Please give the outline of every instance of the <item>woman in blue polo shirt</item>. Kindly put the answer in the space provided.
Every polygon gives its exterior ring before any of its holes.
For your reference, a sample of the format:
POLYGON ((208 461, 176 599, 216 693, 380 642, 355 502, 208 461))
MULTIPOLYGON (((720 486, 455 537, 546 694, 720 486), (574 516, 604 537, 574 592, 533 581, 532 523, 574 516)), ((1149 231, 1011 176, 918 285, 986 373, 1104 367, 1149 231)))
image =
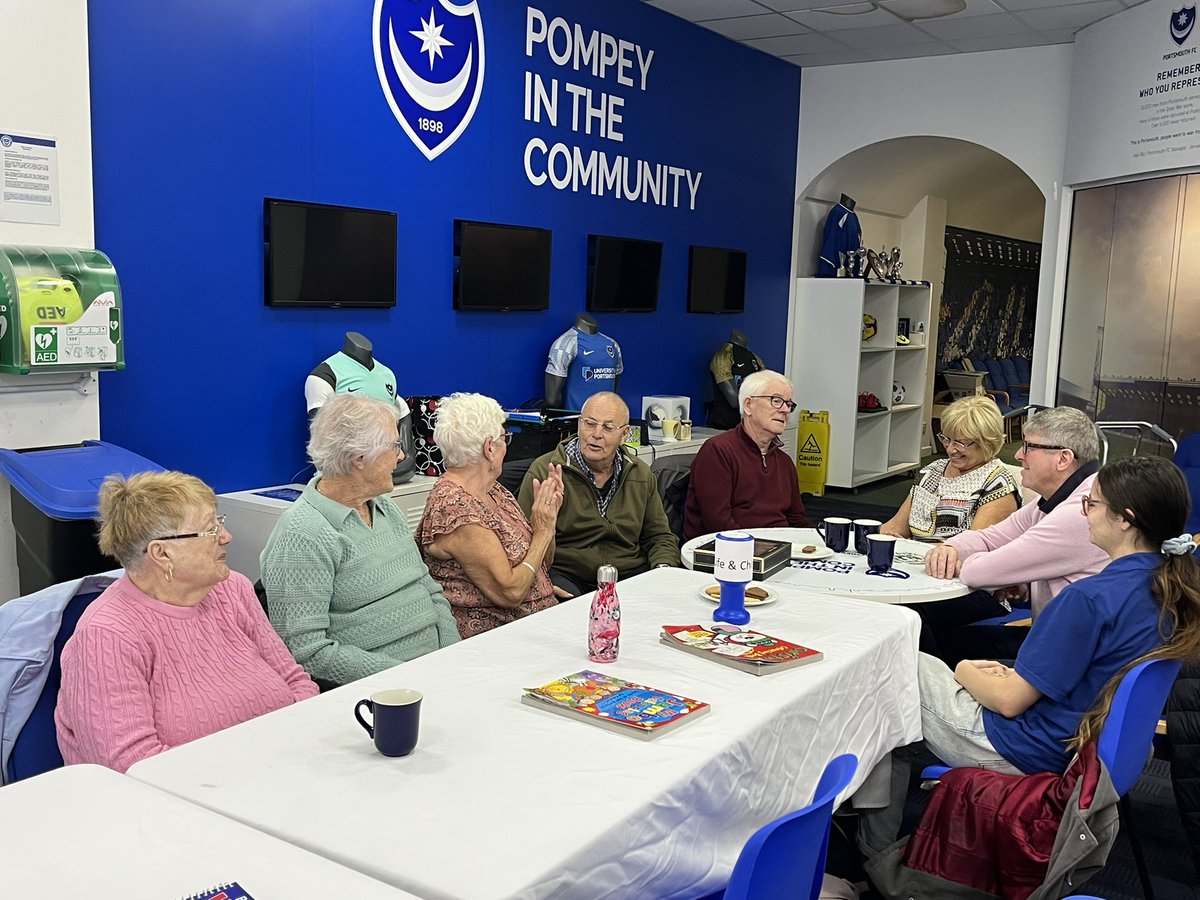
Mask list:
POLYGON ((1135 457, 1112 462, 1099 471, 1090 494, 1082 497, 1091 542, 1107 553, 1112 561, 1098 574, 1065 587, 1036 620, 1012 667, 986 660, 963 660, 953 672, 937 658, 919 654, 919 677, 923 731, 928 748, 950 766, 972 766, 1017 773, 1063 771, 1071 759, 1068 745, 1078 733, 1083 740, 1098 735, 1115 685, 1131 666, 1147 658, 1182 658, 1200 653, 1200 567, 1193 556, 1197 546, 1191 534, 1181 534, 1189 511, 1189 494, 1183 474, 1169 461, 1155 457, 1135 457))

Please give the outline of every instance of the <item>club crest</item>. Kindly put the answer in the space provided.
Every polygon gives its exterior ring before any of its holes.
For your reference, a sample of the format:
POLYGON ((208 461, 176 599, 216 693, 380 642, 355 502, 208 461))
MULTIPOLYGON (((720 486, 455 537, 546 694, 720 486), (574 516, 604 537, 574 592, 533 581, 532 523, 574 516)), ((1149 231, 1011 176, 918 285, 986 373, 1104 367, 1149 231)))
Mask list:
POLYGON ((483 28, 477 1, 456 5, 447 0, 376 0, 373 17, 373 39, 376 70, 386 99, 400 125, 427 159, 432 160, 451 146, 470 123, 478 103, 484 79, 485 56, 483 28))
POLYGON ((1196 7, 1193 5, 1173 11, 1170 18, 1170 34, 1176 44, 1182 46, 1193 30, 1196 16, 1196 7))

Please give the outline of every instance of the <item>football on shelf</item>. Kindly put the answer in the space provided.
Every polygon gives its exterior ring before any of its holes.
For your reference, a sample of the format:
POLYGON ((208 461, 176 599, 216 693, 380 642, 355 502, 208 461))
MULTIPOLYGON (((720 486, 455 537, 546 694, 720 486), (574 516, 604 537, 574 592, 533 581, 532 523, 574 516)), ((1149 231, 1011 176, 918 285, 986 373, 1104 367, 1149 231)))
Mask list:
POLYGON ((899 405, 904 403, 906 392, 906 387, 901 383, 894 380, 892 388, 892 399, 893 405, 899 405))

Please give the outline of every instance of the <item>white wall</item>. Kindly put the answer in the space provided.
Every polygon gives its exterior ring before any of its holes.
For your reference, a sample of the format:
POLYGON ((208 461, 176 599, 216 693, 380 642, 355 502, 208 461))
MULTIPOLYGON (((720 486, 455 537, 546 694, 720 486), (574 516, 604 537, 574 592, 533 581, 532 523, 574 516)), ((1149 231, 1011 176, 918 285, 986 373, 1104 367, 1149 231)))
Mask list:
MULTIPOLYGON (((1 0, 0 5, 0 33, 3 37, 3 83, 0 87, 0 131, 51 137, 57 140, 61 216, 59 225, 40 225, 0 221, 0 244, 94 247, 91 134, 86 0, 1 0)), ((94 375, 81 384, 78 376, 0 376, 0 446, 16 449, 74 443, 99 437, 99 404, 94 375)), ((7 483, 0 477, 0 602, 17 594, 15 550, 7 483)))
POLYGON ((998 152, 1023 170, 1047 199, 1046 218, 1042 236, 1043 264, 1040 282, 1032 396, 1035 402, 1046 402, 1054 380, 1045 374, 1056 371, 1062 288, 1055 267, 1064 212, 1062 182, 1072 56, 1070 44, 1000 51, 805 69, 802 80, 796 187, 801 191, 823 171, 846 154, 884 140, 912 135, 946 137, 972 142, 998 152))

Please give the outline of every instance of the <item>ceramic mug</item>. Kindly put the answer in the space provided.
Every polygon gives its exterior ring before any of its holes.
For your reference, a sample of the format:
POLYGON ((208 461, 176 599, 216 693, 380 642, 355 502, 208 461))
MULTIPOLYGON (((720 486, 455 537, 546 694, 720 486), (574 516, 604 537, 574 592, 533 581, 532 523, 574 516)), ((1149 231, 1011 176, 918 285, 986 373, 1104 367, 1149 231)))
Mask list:
POLYGON ((373 739, 377 750, 383 755, 393 757, 408 756, 414 749, 418 740, 420 708, 423 695, 419 691, 408 689, 391 689, 372 694, 370 699, 359 700, 354 709, 356 719, 373 739), (362 714, 363 707, 371 711, 372 723, 367 723, 362 714))
POLYGON ((866 543, 868 544, 867 551, 868 569, 872 572, 886 572, 893 567, 895 548, 897 538, 891 535, 875 534, 868 535, 866 543))
POLYGON ((862 518, 853 520, 854 532, 854 541, 855 549, 859 554, 866 555, 868 551, 868 536, 879 532, 882 523, 878 520, 862 518))
POLYGON ((666 418, 662 420, 663 436, 664 442, 677 441, 681 438, 679 435, 681 420, 677 418, 666 418))
POLYGON ((823 539, 827 547, 836 553, 845 551, 849 545, 852 522, 849 518, 830 517, 817 524, 817 530, 823 539))
POLYGON ((680 419, 679 434, 679 441, 690 441, 692 438, 692 420, 688 419, 680 419))

